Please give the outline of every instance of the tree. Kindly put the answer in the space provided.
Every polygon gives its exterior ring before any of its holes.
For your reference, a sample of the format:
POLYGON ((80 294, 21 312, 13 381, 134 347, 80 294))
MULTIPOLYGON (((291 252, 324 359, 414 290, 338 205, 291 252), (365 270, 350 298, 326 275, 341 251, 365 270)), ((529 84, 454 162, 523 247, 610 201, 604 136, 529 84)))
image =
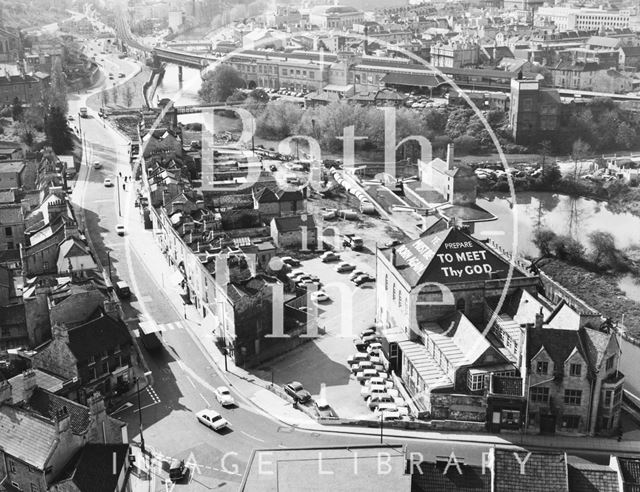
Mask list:
POLYGON ((249 96, 252 99, 256 102, 265 104, 269 102, 270 98, 268 93, 263 89, 258 88, 260 89, 256 89, 252 90, 249 96))
POLYGON ((618 147, 626 150, 632 148, 636 144, 637 136, 636 132, 630 124, 626 122, 622 122, 617 128, 617 132, 615 138, 615 142, 618 147))
POLYGON ((243 102, 247 100, 249 98, 248 97, 247 93, 239 89, 235 89, 234 91, 226 100, 227 103, 243 102))
POLYGON ((542 257, 550 256, 552 252, 552 246, 557 236, 556 233, 549 229, 544 228, 540 228, 535 231, 533 241, 534 245, 539 249, 542 257))
POLYGON ((123 94, 125 105, 129 108, 131 107, 134 97, 134 90, 128 83, 124 89, 124 94, 123 94))
POLYGON ((596 265, 600 265, 602 259, 609 257, 617 251, 614 236, 610 233, 602 231, 594 231, 587 235, 592 248, 594 257, 593 261, 596 265))
POLYGON ((562 175, 559 166, 556 162, 549 162, 542 170, 541 177, 541 181, 544 186, 552 186, 557 183, 562 179, 562 175))
POLYGON ((105 107, 109 105, 110 100, 109 93, 105 90, 104 89, 101 93, 101 102, 103 107, 105 107))
POLYGON ((19 121, 22 117, 24 111, 21 102, 18 97, 15 97, 13 101, 12 108, 12 117, 13 121, 19 121))
POLYGON ((556 257, 562 260, 566 260, 573 263, 581 263, 584 258, 584 248, 578 241, 571 237, 566 235, 559 235, 551 242, 551 247, 553 250, 556 257))
POLYGON ((52 67, 47 100, 47 109, 54 106, 62 109, 64 115, 66 115, 68 108, 67 93, 66 76, 63 71, 61 62, 59 58, 55 58, 52 67))
POLYGON ((581 139, 577 139, 577 140, 573 142, 571 154, 571 157, 574 162, 574 179, 577 179, 578 169, 578 162, 588 156, 591 151, 590 145, 581 139))
POLYGON ((216 103, 226 101, 229 96, 231 96, 236 89, 244 87, 245 83, 240 74, 235 68, 227 65, 218 65, 210 74, 206 74, 198 94, 201 100, 205 103, 216 103))
POLYGON ((66 117, 64 111, 59 106, 52 106, 50 109, 45 122, 45 133, 47 137, 47 141, 56 154, 64 154, 69 152, 73 147, 73 143, 70 131, 67 125, 66 117))

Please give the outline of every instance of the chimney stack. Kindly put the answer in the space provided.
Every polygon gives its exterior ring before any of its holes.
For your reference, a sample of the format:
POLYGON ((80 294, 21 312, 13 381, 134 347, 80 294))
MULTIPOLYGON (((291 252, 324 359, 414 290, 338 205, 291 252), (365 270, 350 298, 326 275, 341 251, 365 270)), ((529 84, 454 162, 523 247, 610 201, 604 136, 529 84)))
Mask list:
POLYGON ((541 308, 539 313, 536 313, 535 318, 535 328, 538 329, 542 328, 544 319, 542 312, 542 308, 541 308))
POLYGON ((37 386, 36 379, 36 374, 33 369, 29 369, 23 372, 23 400, 26 401, 30 399, 33 393, 37 386))
POLYGON ((52 335, 55 340, 59 340, 67 344, 69 343, 69 339, 67 327, 64 323, 56 323, 52 328, 52 335))
POLYGON ((447 154, 446 159, 447 169, 451 170, 454 166, 454 144, 450 142, 447 146, 447 154))
POLYGON ((70 428, 70 415, 66 406, 64 406, 56 412, 55 420, 56 422, 56 429, 58 434, 66 433, 70 428))

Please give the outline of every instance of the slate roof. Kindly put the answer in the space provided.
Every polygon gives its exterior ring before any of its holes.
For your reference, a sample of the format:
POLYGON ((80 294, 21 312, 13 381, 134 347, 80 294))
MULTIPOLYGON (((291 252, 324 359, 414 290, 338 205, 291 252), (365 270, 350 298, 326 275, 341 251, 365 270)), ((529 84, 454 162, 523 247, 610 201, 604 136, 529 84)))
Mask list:
POLYGON ((75 484, 80 492, 112 492, 118 488, 119 473, 125 463, 129 448, 128 444, 86 444, 66 467, 62 474, 63 479, 58 482, 70 480, 75 484), (114 473, 114 455, 115 457, 115 469, 118 473, 114 473))
MULTIPOLYGON (((14 160, 16 161, 0 161, 0 173, 19 173, 24 169, 25 165, 23 161, 19 160, 20 161, 14 160)), ((0 77, 0 81, 4 78, 0 77)))
POLYGON ((622 476, 623 484, 623 492, 636 492, 640 490, 640 460, 638 459, 618 457, 618 462, 622 476))
POLYGON ((595 369, 599 368, 602 363, 607 347, 611 339, 615 335, 611 334, 608 334, 588 328, 583 328, 580 332, 582 342, 585 350, 589 356, 589 361, 595 369))
MULTIPOLYGON (((545 453, 535 452, 530 455, 524 466, 524 473, 522 473, 521 465, 516 458, 513 451, 496 449, 494 462, 495 476, 495 492, 569 492, 566 454, 558 452, 545 453)), ((519 452, 520 462, 523 462, 527 452, 519 452)))
POLYGON ((412 481, 411 492, 429 492, 433 491, 444 492, 489 492, 491 489, 491 474, 487 472, 482 473, 482 468, 478 466, 471 466, 460 464, 461 475, 455 466, 451 465, 447 470, 446 474, 444 473, 446 464, 441 462, 435 463, 423 462, 417 465, 412 475, 412 481))
POLYGON ((313 216, 305 214, 303 215, 295 215, 282 217, 277 217, 273 219, 278 232, 286 232, 301 231, 301 226, 305 226, 309 229, 315 229, 316 225, 313 216), (303 216, 306 218, 303 222, 302 218, 303 216))
POLYGON ((258 203, 274 203, 278 202, 278 198, 274 192, 268 187, 265 187, 255 192, 255 198, 258 203))
POLYGON ((579 331, 573 330, 536 328, 527 328, 527 361, 530 361, 543 347, 553 361, 556 368, 562 368, 567 359, 576 348, 586 361, 590 360, 587 353, 586 354, 580 341, 579 331))
POLYGON ((408 86, 435 88, 444 82, 444 80, 432 73, 416 74, 418 73, 399 73, 391 72, 384 76, 381 81, 386 84, 408 86))
POLYGON ((73 354, 79 361, 86 360, 89 356, 101 353, 109 349, 132 341, 126 325, 121 321, 117 321, 101 311, 98 317, 86 323, 68 330, 69 340, 69 347, 73 354))
POLYGON ((279 189, 274 193, 277 197, 278 201, 299 201, 303 200, 303 196, 300 190, 287 190, 279 189))
POLYGON ((3 405, 0 408, 0 448, 5 454, 15 457, 40 470, 44 470, 47 460, 57 445, 57 435, 55 426, 51 422, 22 409, 13 406, 3 405))
POLYGON ((96 311, 99 307, 103 305, 106 298, 98 289, 87 290, 73 293, 50 308, 50 320, 52 324, 64 322, 69 326, 79 323, 86 322, 96 311))
POLYGON ((627 56, 640 56, 640 46, 625 46, 620 48, 624 53, 627 56))
POLYGON ((32 396, 27 403, 27 407, 44 417, 53 421, 60 410, 65 407, 70 416, 70 426, 73 433, 78 435, 84 433, 90 425, 89 408, 40 388, 36 388, 32 396))
POLYGON ((494 394, 521 396, 523 395, 522 378, 516 377, 498 376, 492 373, 492 389, 494 394))
MULTIPOLYGON (((35 374, 35 383, 37 387, 54 393, 63 387, 65 380, 58 376, 39 369, 32 369, 35 374)), ((12 396, 14 402, 23 400, 24 396, 24 374, 19 374, 7 380, 12 388, 12 396)))
POLYGON ((608 466, 602 465, 578 463, 569 464, 568 472, 570 492, 621 492, 618 483, 618 476, 617 472, 608 466))

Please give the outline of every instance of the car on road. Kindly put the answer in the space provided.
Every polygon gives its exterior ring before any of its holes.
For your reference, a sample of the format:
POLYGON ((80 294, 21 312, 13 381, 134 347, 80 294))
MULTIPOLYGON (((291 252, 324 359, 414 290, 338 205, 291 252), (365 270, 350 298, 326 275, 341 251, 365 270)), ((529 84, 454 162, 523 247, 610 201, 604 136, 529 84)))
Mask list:
POLYGON ((125 232, 125 226, 121 224, 117 224, 115 230, 116 228, 116 233, 120 236, 124 236, 125 232))
POLYGON ((284 390, 286 394, 293 398, 295 403, 305 403, 310 401, 311 397, 310 393, 306 390, 304 388, 301 383, 296 381, 293 381, 284 386, 284 390))
POLYGON ((327 263, 327 262, 338 261, 340 260, 340 255, 337 254, 331 251, 327 251, 321 255, 321 261, 327 263))
POLYGON ((125 76, 125 74, 123 73, 119 73, 118 76, 120 78, 124 78, 125 76))
POLYGON ((365 284, 365 283, 374 282, 375 280, 374 278, 367 274, 365 274, 355 278, 353 281, 357 287, 358 286, 365 284))
POLYGON ((176 482, 184 478, 188 470, 185 464, 184 460, 172 459, 169 469, 169 477, 172 482, 176 482))
POLYGON ((322 398, 316 400, 316 409, 318 412, 320 418, 336 418, 338 417, 336 413, 326 400, 322 398))
POLYGON ((356 267, 353 265, 346 262, 342 262, 344 263, 340 263, 336 268, 336 271, 339 273, 349 272, 354 271, 356 267))
POLYGON ((71 115, 69 115, 68 118, 69 121, 73 121, 76 119, 71 115))
POLYGON ((311 300, 315 302, 326 302, 330 299, 328 295, 324 291, 320 290, 320 291, 313 292, 310 296, 311 300))
POLYGON ((235 406, 235 401, 229 390, 226 386, 219 386, 215 391, 215 395, 217 400, 221 405, 225 407, 230 406, 235 406))
POLYGON ((94 161, 93 164, 93 168, 97 170, 102 168, 102 164, 98 161, 94 161))
POLYGON ((384 243, 384 247, 387 248, 389 248, 401 245, 402 243, 400 240, 394 239, 384 243))
POLYGON ((105 178, 104 181, 104 186, 107 187, 112 187, 114 186, 113 181, 109 178, 105 178))
POLYGON ((229 426, 229 422, 225 419, 217 412, 213 410, 209 409, 204 409, 196 414, 197 420, 204 425, 216 431, 221 430, 229 426))

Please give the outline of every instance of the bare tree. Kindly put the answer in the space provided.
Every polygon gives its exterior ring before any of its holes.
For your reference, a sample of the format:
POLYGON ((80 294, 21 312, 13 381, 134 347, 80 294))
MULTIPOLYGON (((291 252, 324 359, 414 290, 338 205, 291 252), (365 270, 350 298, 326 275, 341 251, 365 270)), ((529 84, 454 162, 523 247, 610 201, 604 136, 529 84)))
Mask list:
POLYGON ((109 93, 105 90, 104 89, 101 93, 101 98, 102 106, 105 107, 109 105, 110 100, 109 93))
POLYGON ((117 105, 119 97, 119 91, 117 86, 113 86, 111 93, 112 92, 111 96, 115 106, 116 105, 117 105))
POLYGON ((132 85, 127 85, 124 90, 124 95, 123 93, 124 101, 125 103, 128 108, 130 108, 132 104, 134 96, 134 89, 130 86, 132 85))
POLYGON ((576 180, 578 176, 578 162, 583 159, 587 157, 591 152, 591 148, 589 144, 580 139, 573 142, 571 154, 571 158, 574 162, 574 180, 576 180))

